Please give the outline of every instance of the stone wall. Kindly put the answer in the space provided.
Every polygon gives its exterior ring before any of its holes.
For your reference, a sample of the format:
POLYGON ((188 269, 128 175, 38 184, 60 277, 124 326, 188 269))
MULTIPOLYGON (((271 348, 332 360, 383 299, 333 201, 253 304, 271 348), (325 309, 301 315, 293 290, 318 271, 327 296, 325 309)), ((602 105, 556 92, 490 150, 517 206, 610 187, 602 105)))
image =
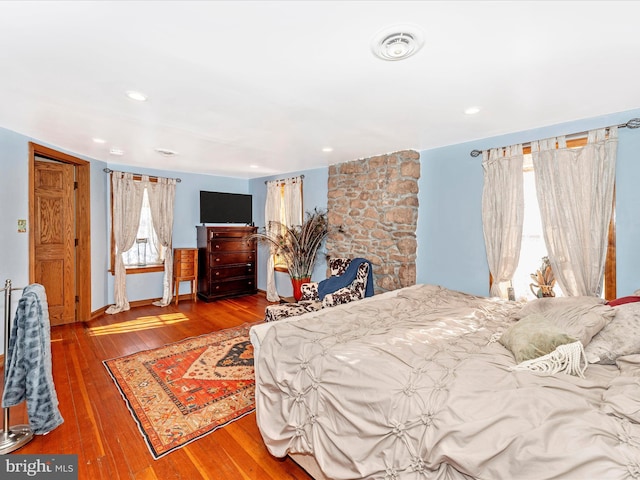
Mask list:
POLYGON ((330 229, 326 245, 327 254, 332 257, 365 257, 373 263, 375 292, 380 293, 415 284, 416 280, 416 254, 417 250, 416 231, 418 212, 418 180, 420 176, 419 152, 414 151, 402 151, 330 166, 328 182, 328 216, 330 229))

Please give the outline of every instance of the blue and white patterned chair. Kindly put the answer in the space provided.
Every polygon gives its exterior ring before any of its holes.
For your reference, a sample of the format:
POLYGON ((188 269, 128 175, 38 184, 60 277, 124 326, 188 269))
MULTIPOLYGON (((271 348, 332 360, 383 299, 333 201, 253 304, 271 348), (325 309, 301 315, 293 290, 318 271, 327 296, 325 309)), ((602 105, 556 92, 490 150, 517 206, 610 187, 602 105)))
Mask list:
MULTIPOLYGON (((318 293, 318 282, 314 282, 306 283, 301 286, 302 296, 299 302, 266 306, 265 315, 265 321, 275 321, 293 316, 301 315, 308 312, 319 310, 323 308, 351 302, 352 301, 363 299, 365 296, 367 280, 370 273, 369 263, 362 263, 358 268, 355 278, 351 284, 325 296, 321 302, 318 293)), ((329 260, 329 265, 331 276, 339 276, 345 272, 352 259, 344 258, 333 258, 329 260)))

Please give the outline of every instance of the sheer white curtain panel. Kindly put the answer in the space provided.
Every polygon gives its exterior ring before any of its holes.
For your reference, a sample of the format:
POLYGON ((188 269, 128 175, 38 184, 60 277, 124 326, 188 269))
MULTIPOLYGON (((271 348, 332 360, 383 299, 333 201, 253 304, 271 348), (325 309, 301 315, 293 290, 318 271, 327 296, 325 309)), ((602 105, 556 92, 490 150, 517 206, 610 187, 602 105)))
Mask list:
POLYGON ((146 182, 153 226, 157 236, 158 240, 165 249, 163 287, 163 294, 162 299, 153 303, 153 305, 164 307, 170 305, 172 298, 172 294, 171 290, 173 273, 173 264, 172 237, 174 217, 174 208, 176 180, 167 178, 158 178, 156 182, 149 182, 147 177, 146 182))
POLYGON ((113 231, 116 250, 114 272, 114 300, 115 304, 110 306, 106 311, 107 315, 129 310, 130 308, 126 293, 126 270, 122 256, 122 252, 129 250, 134 245, 138 229, 143 196, 145 185, 141 182, 133 180, 133 174, 113 171, 112 178, 113 210, 112 214, 113 220, 113 231))
POLYGON ((483 159, 484 181, 482 201, 482 217, 485 242, 489 267, 493 280, 490 295, 506 298, 509 286, 519 261, 522 237, 524 210, 523 175, 523 146, 519 144, 510 147, 483 151, 483 159))
MULTIPOLYGON (((265 207, 265 230, 270 233, 279 228, 282 223, 288 226, 301 225, 303 218, 302 185, 302 177, 295 177, 282 180, 267 182, 267 197, 265 207)), ((275 247, 270 246, 270 254, 267 263, 267 281, 266 298, 270 301, 278 301, 280 298, 276 290, 274 269, 275 263, 275 247)))
POLYGON ((532 142, 532 152, 538 201, 540 206, 545 242, 554 274, 563 291, 568 296, 601 296, 609 229, 613 207, 617 145, 618 141, 617 126, 606 129, 589 130, 586 146, 577 148, 567 148, 565 136, 532 142))
POLYGON ((302 225, 303 219, 302 183, 302 177, 296 177, 292 178, 284 179, 284 199, 285 221, 288 226, 297 226, 302 225))
MULTIPOLYGON (((273 222, 280 222, 281 194, 281 186, 280 182, 274 181, 267 182, 267 193, 265 207, 265 232, 270 235, 275 229, 278 224, 273 222)), ((269 302, 277 302, 280 298, 277 292, 275 281, 275 247, 269 244, 269 253, 267 261, 267 274, 266 297, 269 302)))

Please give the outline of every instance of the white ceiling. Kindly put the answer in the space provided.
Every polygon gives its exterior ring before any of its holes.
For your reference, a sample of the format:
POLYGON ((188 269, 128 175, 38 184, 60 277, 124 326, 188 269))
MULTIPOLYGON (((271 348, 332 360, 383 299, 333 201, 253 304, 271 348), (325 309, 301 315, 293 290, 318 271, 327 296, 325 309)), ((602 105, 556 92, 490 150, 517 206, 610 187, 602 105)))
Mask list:
POLYGON ((115 164, 193 172, 250 178, 314 168, 404 149, 425 149, 640 107, 640 26, 640 2, 632 1, 446 1, 358 1, 141 1, 0 2, 0 126, 71 152, 115 164), (395 24, 409 24, 422 29, 426 45, 414 56, 402 61, 384 61, 372 56, 370 42, 378 31, 395 24), (150 98, 142 104, 125 97, 127 89, 143 92, 150 98), (179 152, 170 159, 154 151, 159 147, 179 152), (465 115, 462 111, 471 106, 482 107, 478 115, 465 115), (109 154, 112 147, 125 151, 121 158, 109 154), (107 141, 103 145, 92 142, 95 136, 107 141))

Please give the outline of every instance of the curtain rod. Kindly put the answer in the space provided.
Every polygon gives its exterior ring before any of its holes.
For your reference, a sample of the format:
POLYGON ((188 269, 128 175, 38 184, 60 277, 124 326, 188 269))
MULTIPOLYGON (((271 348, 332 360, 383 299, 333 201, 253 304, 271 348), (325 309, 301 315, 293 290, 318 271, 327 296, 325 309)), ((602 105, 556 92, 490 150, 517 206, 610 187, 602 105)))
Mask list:
MULTIPOLYGON (((162 178, 157 176, 137 173, 127 172, 128 173, 133 173, 131 174, 137 176, 141 176, 145 175, 151 178, 162 178)), ((108 168, 104 168, 103 171, 106 173, 110 173, 114 172, 113 170, 108 168)), ((181 180, 180 178, 175 178, 176 182, 180 184, 181 180)))
MULTIPOLYGON (((640 118, 634 118, 625 123, 617 125, 618 128, 629 128, 634 129, 640 127, 640 118)), ((477 157, 482 154, 482 150, 472 150, 469 154, 473 157, 477 157)), ((569 136, 580 136, 588 134, 588 130, 583 132, 579 132, 574 134, 570 134, 569 136)), ((531 142, 526 142, 521 144, 524 146, 530 146, 531 142)), ((604 127, 608 129, 612 127, 604 127)))
MULTIPOLYGON (((283 182, 288 179, 284 178, 283 179, 271 180, 267 181, 266 179, 264 182, 266 184, 271 181, 278 182, 283 182)), ((299 175, 299 178, 303 179, 305 177, 303 173, 302 175, 299 175)), ((290 178, 294 178, 296 177, 292 177, 290 178)))

